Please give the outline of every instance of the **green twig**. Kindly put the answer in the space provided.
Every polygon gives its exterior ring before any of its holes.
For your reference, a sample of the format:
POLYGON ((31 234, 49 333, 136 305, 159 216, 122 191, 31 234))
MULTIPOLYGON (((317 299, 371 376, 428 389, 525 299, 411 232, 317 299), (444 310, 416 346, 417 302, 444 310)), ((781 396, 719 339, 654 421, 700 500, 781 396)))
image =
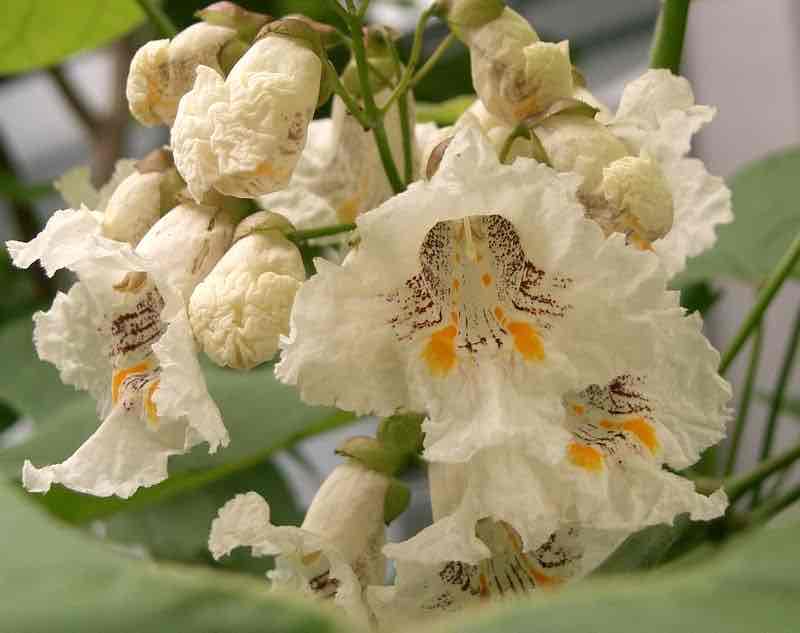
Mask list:
MULTIPOLYGON (((413 168, 412 139, 413 130, 409 118, 409 105, 407 93, 403 93, 398 100, 398 112, 400 119, 404 165, 404 182, 406 186, 414 180, 413 168)), ((387 39, 389 52, 393 60, 396 72, 396 79, 401 80, 403 72, 403 66, 393 40, 389 36, 387 39)))
MULTIPOLYGON (((765 460, 772 452, 778 420, 780 416, 786 389, 793 369, 797 351, 800 346, 800 310, 795 318, 792 331, 789 340, 774 393, 761 447, 760 459, 765 460)), ((755 507, 758 503, 761 490, 761 485, 755 488, 751 506, 755 507)))
POLYGON ((387 112, 394 102, 400 95, 404 94, 410 89, 416 67, 419 61, 422 49, 425 28, 429 19, 438 9, 436 3, 434 3, 420 15, 415 32, 410 54, 405 70, 398 84, 382 108, 383 113, 387 112))
POLYGON ((724 472, 725 476, 730 476, 734 469, 742 436, 749 414, 754 388, 762 351, 763 333, 763 327, 759 326, 756 330, 755 336, 752 346, 750 358, 745 381, 743 388, 737 416, 732 436, 724 472))
POLYGON ((358 15, 348 14, 347 22, 352 36, 353 54, 355 59, 366 117, 372 130, 383 166, 394 193, 400 193, 405 189, 392 156, 383 120, 383 114, 376 104, 369 78, 369 69, 362 31, 362 22, 358 15))
POLYGON ((674 74, 678 75, 680 71, 681 60, 687 22, 690 0, 662 0, 662 5, 656 26, 651 53, 650 68, 663 68, 668 69, 674 74))
POLYGON ((326 74, 331 82, 331 86, 335 94, 341 98, 347 109, 366 130, 370 127, 370 123, 364 111, 342 83, 336 70, 332 63, 326 58, 325 63, 329 72, 326 74))
POLYGON ((749 517, 749 523, 752 525, 762 524, 796 502, 800 501, 800 486, 785 495, 771 499, 767 501, 751 513, 749 517))
POLYGON ((163 11, 158 3, 154 0, 137 0, 140 7, 163 37, 172 38, 179 32, 170 19, 163 11))
POLYGON ((456 40, 455 34, 451 32, 444 38, 426 61, 414 75, 410 85, 412 89, 433 69, 449 46, 456 40))
POLYGON ((794 268, 800 260, 800 234, 798 234, 771 273, 759 294, 756 304, 751 310, 730 345, 722 356, 719 369, 719 374, 724 374, 735 359, 752 332, 758 327, 768 306, 794 268))
POLYGON ((800 458, 800 444, 797 445, 785 452, 769 460, 762 462, 755 468, 749 472, 732 478, 729 478, 724 486, 729 498, 731 505, 739 499, 750 490, 755 487, 775 473, 791 465, 800 458))
POLYGON ((352 231, 356 229, 356 225, 351 223, 344 223, 342 224, 332 225, 313 229, 299 230, 292 231, 287 233, 286 237, 294 242, 301 241, 344 233, 352 231))

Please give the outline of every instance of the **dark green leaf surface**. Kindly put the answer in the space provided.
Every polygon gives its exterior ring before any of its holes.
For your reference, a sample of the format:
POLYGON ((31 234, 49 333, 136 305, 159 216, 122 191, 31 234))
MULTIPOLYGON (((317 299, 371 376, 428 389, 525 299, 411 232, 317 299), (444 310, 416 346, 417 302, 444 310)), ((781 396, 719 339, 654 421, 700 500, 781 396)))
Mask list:
POLYGON ((581 582, 555 595, 541 595, 531 601, 484 611, 441 624, 428 631, 462 633, 651 633, 794 633, 800 629, 800 601, 797 569, 800 558, 800 541, 797 537, 799 525, 765 529, 733 542, 719 553, 694 564, 680 565, 644 575, 618 576, 581 582))
POLYGON ((46 631, 61 633, 147 633, 165 632, 208 633, 329 633, 353 630, 308 601, 301 602, 270 594, 263 580, 236 574, 177 565, 162 565, 134 559, 79 531, 56 523, 5 484, 0 486, 0 531, 3 535, 0 572, 0 629, 12 633, 42 633, 46 631))
POLYGON ((109 42, 130 30, 145 19, 135 0, 5 0, 0 8, 0 74, 13 74, 57 64, 67 57, 79 51, 88 50, 109 42))
MULTIPOLYGON (((721 227, 718 232, 719 240, 713 249, 690 261, 687 270, 681 277, 684 281, 719 277, 732 277, 755 283, 761 282, 774 267, 800 229, 800 149, 791 148, 750 164, 738 172, 730 181, 733 197, 733 207, 736 218, 732 224, 721 227)), ((794 278, 800 278, 800 266, 793 273, 794 278)))

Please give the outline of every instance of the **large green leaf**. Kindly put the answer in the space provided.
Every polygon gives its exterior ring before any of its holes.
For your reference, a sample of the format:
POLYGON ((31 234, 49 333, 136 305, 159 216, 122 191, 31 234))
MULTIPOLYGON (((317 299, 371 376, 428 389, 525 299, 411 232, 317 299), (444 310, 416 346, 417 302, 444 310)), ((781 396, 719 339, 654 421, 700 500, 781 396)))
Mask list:
POLYGON ((0 74, 18 73, 52 65, 79 51, 95 48, 112 40, 128 31, 143 20, 144 16, 135 0, 71 0, 65 1, 43 0, 6 0, 0 10, 0 74))
MULTIPOLYGON (((686 272, 681 277, 684 281, 720 277, 733 277, 756 283, 764 279, 774 267, 793 239, 800 231, 800 149, 792 148, 749 164, 732 177, 730 184, 733 194, 733 207, 736 218, 733 223, 720 228, 718 243, 713 249, 690 261, 686 272)), ((800 278, 800 266, 793 272, 794 278, 800 278)))
POLYGON ((98 632, 133 633, 170 631, 192 633, 323 633, 352 630, 331 613, 326 613, 312 604, 269 594, 265 581, 236 574, 175 565, 161 565, 131 558, 72 528, 56 524, 6 485, 0 485, 0 531, 3 535, 0 572, 0 628, 11 633, 41 633, 46 630, 61 633, 89 633, 98 632))
POLYGON ((642 575, 615 576, 581 582, 558 593, 536 596, 529 601, 487 610, 448 622, 444 621, 431 631, 467 633, 519 633, 531 631, 553 633, 672 633, 679 631, 717 633, 793 633, 800 630, 800 602, 798 598, 798 566, 800 562, 800 541, 797 537, 799 525, 789 527, 766 529, 730 543, 722 552, 693 564, 679 565, 642 575))
POLYGON ((645 529, 629 537, 594 573, 599 575, 606 573, 620 573, 651 568, 659 564, 668 553, 671 548, 686 530, 690 523, 687 515, 682 515, 676 518, 674 525, 656 525, 645 529))

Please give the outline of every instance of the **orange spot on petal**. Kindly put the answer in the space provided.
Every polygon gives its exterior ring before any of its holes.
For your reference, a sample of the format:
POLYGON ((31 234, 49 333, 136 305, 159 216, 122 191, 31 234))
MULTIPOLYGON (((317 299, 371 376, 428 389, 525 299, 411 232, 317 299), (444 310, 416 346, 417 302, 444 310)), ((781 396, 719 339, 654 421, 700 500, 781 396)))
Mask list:
POLYGON ((158 418, 157 406, 153 400, 153 397, 159 385, 160 380, 155 380, 148 385, 144 402, 145 410, 149 423, 156 425, 158 418))
POLYGON ((432 334, 422 353, 422 357, 426 362, 431 373, 436 376, 443 376, 450 372, 455 366, 456 362, 455 344, 454 340, 458 332, 457 328, 453 324, 432 334))
POLYGON ((453 289, 457 291, 460 287, 460 282, 458 279, 454 279, 452 285, 453 289))
POLYGON ((622 422, 615 422, 608 420, 603 420, 599 423, 603 428, 612 429, 621 429, 629 432, 636 436, 642 444, 648 448, 654 454, 659 447, 659 443, 653 425, 641 417, 636 417, 622 422))
POLYGON ((582 405, 576 404, 572 406, 572 407, 575 414, 580 416, 584 414, 586 410, 584 406, 582 405))
POLYGON ((542 361, 545 357, 544 348, 541 339, 535 329, 528 323, 515 321, 508 324, 507 328, 513 337, 516 350, 521 354, 526 361, 542 361))
POLYGON ((494 313, 495 317, 500 324, 503 325, 505 320, 505 316, 504 312, 501 307, 497 306, 494 309, 494 313))
POLYGON ((577 466, 587 470, 596 472, 602 470, 604 465, 603 456, 599 450, 587 445, 575 442, 568 445, 568 456, 571 462, 577 466))
POLYGON ((484 273, 481 278, 481 281, 483 285, 488 287, 491 284, 492 280, 492 276, 488 273, 484 273))
POLYGON ((116 403, 119 398, 119 392, 122 384, 130 375, 145 373, 151 369, 150 363, 147 360, 127 368, 115 371, 112 376, 112 402, 116 404, 116 403))

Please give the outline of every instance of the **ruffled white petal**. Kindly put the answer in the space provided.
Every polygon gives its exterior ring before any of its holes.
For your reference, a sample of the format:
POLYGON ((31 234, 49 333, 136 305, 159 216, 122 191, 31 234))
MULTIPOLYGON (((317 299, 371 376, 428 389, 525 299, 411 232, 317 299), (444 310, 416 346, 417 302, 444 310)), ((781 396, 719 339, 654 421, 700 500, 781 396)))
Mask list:
MULTIPOLYGON (((645 370, 650 362, 651 340, 659 334, 658 319, 681 318, 676 295, 664 292, 665 278, 652 254, 633 252, 619 235, 606 240, 594 224, 586 220, 575 198, 576 178, 521 158, 511 166, 499 166, 494 150, 473 130, 465 130, 453 141, 435 178, 428 183, 417 183, 358 221, 361 245, 342 268, 321 263, 318 274, 299 291, 292 317, 292 327, 277 374, 284 382, 297 385, 304 399, 314 404, 332 404, 361 413, 388 415, 401 408, 427 412, 431 419, 426 424, 426 455, 430 460, 464 461, 481 448, 524 436, 555 458, 544 438, 561 411, 560 394, 596 382, 603 383, 626 371, 645 370), (422 335, 406 337, 402 315, 415 306, 435 319, 436 292, 450 296, 450 277, 432 278, 418 286, 421 246, 436 248, 431 228, 437 223, 471 216, 488 218, 477 223, 498 235, 499 244, 509 244, 511 255, 497 249, 494 276, 516 303, 545 319, 533 322, 533 332, 523 330, 512 348, 478 347, 479 354, 455 353, 455 369, 437 377, 425 359, 426 345, 439 342, 422 335), (506 269, 541 276, 505 281, 506 269), (534 361, 536 342, 542 345, 544 358, 534 361), (521 262, 518 247, 531 263, 521 262)), ((459 319, 458 329, 489 337, 488 330, 459 319)), ((483 295, 485 313, 491 315, 499 300, 483 295)), ((446 263, 427 260, 431 270, 446 263)))
POLYGON ((129 159, 119 159, 116 164, 111 178, 98 191, 92 184, 89 166, 80 166, 70 169, 54 181, 53 185, 68 205, 72 208, 79 208, 83 205, 90 209, 103 212, 112 193, 122 181, 135 172, 136 161, 129 159))
POLYGON ((255 492, 238 495, 220 509, 218 517, 212 522, 209 547, 215 558, 220 558, 239 546, 249 546, 254 556, 277 556, 276 569, 269 574, 275 589, 302 592, 310 597, 333 598, 336 605, 345 610, 351 618, 363 625, 367 624, 369 617, 362 598, 362 589, 356 574, 339 550, 322 535, 317 535, 302 528, 287 526, 275 526, 270 523, 270 511, 267 502, 255 492))

